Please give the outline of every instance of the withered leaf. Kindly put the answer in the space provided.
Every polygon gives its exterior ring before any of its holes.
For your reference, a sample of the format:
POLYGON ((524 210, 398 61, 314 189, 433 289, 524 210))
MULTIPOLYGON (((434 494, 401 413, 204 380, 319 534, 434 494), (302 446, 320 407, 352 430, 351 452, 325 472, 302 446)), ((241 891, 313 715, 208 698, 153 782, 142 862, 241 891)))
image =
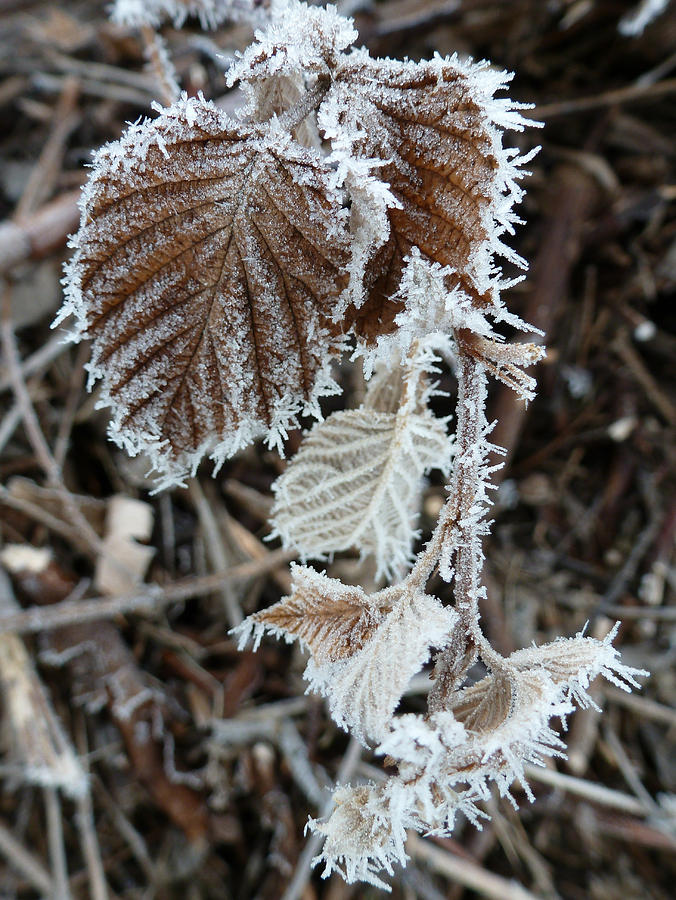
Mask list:
POLYGON ((334 662, 353 655, 370 639, 390 607, 386 602, 379 604, 366 594, 362 588, 346 585, 335 579, 331 579, 308 567, 294 566, 293 571, 293 591, 291 595, 251 617, 253 622, 264 626, 273 633, 282 634, 288 639, 298 639, 308 646, 317 663, 334 662))
POLYGON ((388 209, 390 232, 388 240, 375 252, 365 274, 365 303, 358 309, 348 309, 348 319, 359 334, 368 341, 396 327, 393 318, 403 305, 395 296, 401 277, 405 258, 415 246, 430 260, 456 270, 449 280, 449 290, 460 285, 482 308, 492 303, 491 291, 475 271, 478 249, 493 237, 496 194, 503 188, 498 183, 502 173, 483 99, 469 74, 453 59, 417 63, 375 60, 360 52, 351 55, 339 74, 331 102, 335 100, 336 126, 353 135, 352 152, 358 157, 383 161, 374 172, 389 188, 400 207, 388 209))
POLYGON ((424 474, 432 468, 449 469, 451 450, 444 423, 427 412, 403 409, 398 414, 363 408, 334 412, 324 422, 318 423, 304 440, 299 451, 274 486, 276 498, 271 515, 272 524, 285 545, 295 547, 303 557, 320 559, 357 546, 364 555, 374 556, 378 575, 390 578, 410 563, 424 474))
POLYGON ((84 196, 82 221, 69 271, 69 299, 60 316, 75 313, 81 336, 93 339, 91 376, 103 379, 102 404, 113 407, 112 438, 133 453, 149 449, 155 465, 172 481, 194 467, 207 451, 218 462, 263 433, 276 442, 299 410, 313 411, 317 397, 331 389, 326 360, 339 341, 327 322, 344 283, 347 246, 341 198, 330 186, 329 174, 320 156, 274 128, 239 125, 206 101, 184 98, 154 121, 131 127, 120 141, 101 150, 84 196))
POLYGON ((524 368, 531 366, 540 360, 546 353, 543 346, 532 343, 503 343, 478 335, 467 329, 456 329, 455 338, 461 350, 478 361, 496 378, 509 387, 525 400, 532 400, 535 396, 535 379, 524 372, 524 368))
POLYGON ((255 640, 259 640, 264 628, 288 640, 299 639, 310 648, 311 658, 304 674, 311 688, 327 698, 331 714, 339 725, 354 732, 362 740, 379 738, 386 729, 411 677, 419 671, 428 658, 431 647, 444 645, 457 618, 455 611, 442 605, 435 597, 422 593, 404 591, 401 585, 368 595, 359 587, 353 587, 299 565, 293 571, 293 594, 268 609, 249 617, 238 630, 244 642, 253 629, 255 640))
POLYGON ((445 702, 445 708, 453 713, 455 719, 463 724, 468 731, 480 734, 495 730, 505 722, 510 714, 513 701, 513 686, 508 677, 498 674, 490 674, 471 686, 456 692, 445 702))

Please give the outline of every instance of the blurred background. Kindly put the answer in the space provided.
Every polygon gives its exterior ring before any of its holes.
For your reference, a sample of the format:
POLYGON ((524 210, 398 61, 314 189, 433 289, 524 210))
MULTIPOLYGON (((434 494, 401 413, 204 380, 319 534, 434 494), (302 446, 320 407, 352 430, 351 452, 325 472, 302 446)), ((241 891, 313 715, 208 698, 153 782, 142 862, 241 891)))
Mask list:
MULTIPOLYGON (((289 589, 288 554, 264 541, 273 481, 285 464, 262 447, 249 448, 212 478, 207 464, 188 488, 151 496, 143 462, 128 460, 106 437, 107 416, 85 390, 87 348, 68 346, 49 326, 61 302, 61 273, 91 150, 119 137, 126 123, 147 114, 159 91, 137 31, 111 24, 104 3, 0 0, 0 266, 3 342, 0 363, 0 896, 4 898, 270 898, 378 898, 380 890, 312 875, 303 825, 325 807, 328 783, 370 776, 382 763, 357 750, 329 719, 320 700, 304 695, 302 654, 270 640, 256 654, 239 652, 227 632, 238 616, 273 602, 289 589), (146 586, 128 583, 100 557, 101 545, 118 555, 146 586)), ((395 898, 672 898, 676 867, 676 607, 675 600, 676 256, 676 4, 625 0, 394 0, 340 3, 373 55, 420 58, 456 52, 514 71, 511 98, 529 103, 545 128, 513 136, 523 151, 540 142, 513 246, 531 263, 529 276, 506 297, 511 309, 544 331, 548 357, 538 366, 539 397, 526 409, 504 388, 493 386, 488 417, 498 419, 494 439, 509 449, 506 466, 496 477, 493 533, 486 542, 484 630, 502 652, 581 630, 602 638, 620 617, 623 660, 653 673, 640 694, 629 696, 606 684, 594 688, 603 716, 592 710, 576 713, 568 735, 569 756, 533 779, 534 803, 515 785, 519 810, 495 798, 482 832, 462 822, 452 838, 411 842, 411 864, 393 879, 395 898)), ((226 93, 223 71, 253 35, 247 23, 227 23, 206 33, 190 18, 183 29, 162 28, 182 86, 233 109, 237 99, 226 93)), ((434 479, 425 492, 421 526, 429 534, 444 495, 434 479)), ((359 382, 347 365, 340 371, 347 405, 359 382)), ((422 709, 423 678, 404 700, 409 710, 422 709)), ((355 560, 337 560, 332 572, 349 580, 355 560)), ((441 386, 453 394, 451 374, 444 374, 441 386)))

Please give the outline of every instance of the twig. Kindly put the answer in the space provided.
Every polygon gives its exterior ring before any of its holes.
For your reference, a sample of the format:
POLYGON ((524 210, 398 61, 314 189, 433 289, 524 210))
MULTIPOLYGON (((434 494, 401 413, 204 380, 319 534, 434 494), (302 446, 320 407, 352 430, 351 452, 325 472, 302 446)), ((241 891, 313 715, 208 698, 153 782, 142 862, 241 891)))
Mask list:
POLYGON ((180 88, 178 84, 176 74, 168 54, 166 45, 162 37, 151 26, 145 25, 140 28, 141 35, 144 43, 145 55, 149 62, 157 84, 162 102, 166 106, 170 105, 180 96, 180 88))
POLYGON ((469 889, 476 891, 479 895, 494 900, 537 900, 536 896, 519 884, 490 872, 470 861, 451 854, 427 840, 422 839, 411 833, 407 842, 407 850, 419 863, 424 862, 437 873, 445 876, 469 889))
POLYGON ((626 103, 641 102, 648 100, 657 100, 665 96, 676 93, 676 77, 652 84, 638 83, 627 87, 608 91, 587 97, 540 105, 529 111, 524 111, 524 115, 537 119, 551 119, 556 117, 584 112, 626 103))
POLYGON ((5 486, 0 485, 0 503, 24 514, 35 521, 40 523, 53 532, 86 552, 88 548, 87 544, 83 542, 76 528, 64 522, 40 506, 22 498, 14 497, 5 486))
POLYGON ((65 81, 60 95, 55 106, 49 135, 32 170, 14 214, 15 221, 24 222, 49 195, 59 171, 67 139, 70 134, 79 123, 80 117, 76 110, 76 106, 79 93, 79 85, 77 80, 71 77, 65 81))
POLYGON ((280 549, 271 552, 266 560, 245 562, 226 570, 197 578, 190 577, 164 587, 149 585, 140 591, 117 597, 98 597, 93 599, 72 601, 67 600, 48 606, 34 606, 17 613, 0 616, 0 633, 11 631, 21 634, 36 633, 68 625, 105 619, 128 613, 154 613, 167 605, 210 594, 219 589, 225 581, 251 578, 266 574, 278 566, 287 564, 296 556, 292 552, 280 549))
POLYGON ((22 875, 41 895, 50 897, 54 895, 53 885, 49 874, 40 861, 21 845, 7 828, 0 822, 0 850, 9 865, 22 875))
POLYGON ((603 603, 598 607, 598 611, 612 618, 658 620, 668 622, 672 622, 676 621, 676 606, 660 607, 636 606, 627 606, 603 603))
POLYGON ((50 860, 54 883, 53 894, 53 900, 72 900, 68 882, 67 866, 63 832, 60 801, 56 790, 52 788, 45 788, 44 793, 47 818, 47 832, 50 860))
POLYGON ((69 381, 67 400, 60 416, 59 427, 54 446, 54 457, 59 469, 63 466, 68 450, 71 433, 83 384, 84 366, 90 349, 85 345, 81 345, 78 350, 69 381))
POLYGON ((639 355, 629 342, 626 332, 623 331, 612 345, 613 349, 622 360, 631 370, 637 380, 656 409, 671 426, 676 425, 676 407, 659 386, 639 355))
POLYGON ((617 688, 610 686, 603 686, 603 693, 609 701, 628 709, 638 716, 660 722, 676 729, 676 710, 643 696, 626 693, 617 688))
MULTIPOLYGON (((78 830, 82 852, 86 866, 92 900, 108 900, 109 895, 99 843, 94 820, 91 787, 91 781, 88 780, 88 790, 81 796, 76 799, 76 814, 75 819, 78 830)), ((87 760, 87 748, 86 725, 83 717, 79 717, 79 723, 77 745, 81 760, 87 760)))
POLYGON ((98 553, 106 552, 101 541, 74 502, 72 497, 63 483, 60 467, 51 452, 43 434, 23 378, 11 318, 10 295, 8 287, 4 292, 2 308, 2 321, 0 325, 3 352, 16 401, 19 405, 27 435, 38 460, 51 486, 58 490, 65 507, 71 517, 73 523, 93 552, 98 553))
POLYGON ((76 822, 80 837, 80 841, 86 865, 89 880, 90 894, 92 900, 108 900, 108 891, 98 840, 95 829, 91 797, 89 790, 82 796, 76 799, 76 822))
MULTIPOLYGON (((204 536, 207 553, 211 564, 215 569, 226 570, 231 562, 228 554, 215 516, 198 480, 193 478, 189 486, 189 493, 197 513, 204 536)), ((230 583, 226 580, 221 585, 218 591, 221 597, 226 616, 230 627, 235 627, 242 622, 243 617, 239 602, 232 589, 230 583)))
POLYGON ((616 763, 626 782, 637 798, 646 808, 654 813, 660 809, 642 783, 634 767, 628 757, 618 737, 612 728, 607 724, 603 730, 604 738, 615 758, 616 763))
MULTIPOLYGON (((62 195, 44 206, 27 220, 20 224, 12 221, 0 222, 0 274, 3 274, 19 263, 29 259, 41 259, 65 245, 68 235, 76 229, 80 218, 78 203, 80 189, 62 195)), ((3 381, 1 389, 6 389, 3 381)))
MULTIPOLYGON (((82 80, 80 87, 83 95, 110 100, 142 108, 147 108, 155 97, 155 91, 151 89, 144 91, 118 84, 89 80, 82 80)), ((31 77, 32 86, 36 89, 51 93, 61 91, 67 76, 60 76, 42 72, 35 72, 31 77)))
POLYGON ((100 781, 95 778, 94 785, 98 799, 102 802, 114 826, 130 849, 134 857, 145 874, 149 884, 154 884, 156 879, 155 865, 152 861, 143 837, 128 820, 100 781))
POLYGON ((550 768, 526 764, 524 771, 527 778, 567 792, 583 798, 592 803, 616 809, 637 816, 646 816, 652 811, 640 801, 629 795, 577 777, 560 773, 550 768))
MULTIPOLYGON (((64 339, 62 334, 57 334, 52 337, 30 356, 23 360, 21 366, 21 370, 22 376, 25 380, 38 371, 47 366, 55 359, 64 353, 69 346, 64 339)), ((12 382, 10 378, 7 374, 0 375, 0 393, 12 388, 12 382)))
MULTIPOLYGON (((321 834, 314 833, 307 842, 299 858, 292 878, 280 900, 299 900, 303 895, 310 878, 313 859, 318 852, 324 839, 321 834)), ((352 737, 338 771, 336 778, 336 784, 342 784, 348 781, 351 777, 359 763, 362 750, 361 745, 352 737)), ((332 795, 324 805, 321 811, 323 819, 329 815, 334 804, 332 795)))
POLYGON ((19 406, 16 402, 8 411, 0 424, 0 454, 5 446, 11 438, 19 424, 21 420, 21 411, 19 406))

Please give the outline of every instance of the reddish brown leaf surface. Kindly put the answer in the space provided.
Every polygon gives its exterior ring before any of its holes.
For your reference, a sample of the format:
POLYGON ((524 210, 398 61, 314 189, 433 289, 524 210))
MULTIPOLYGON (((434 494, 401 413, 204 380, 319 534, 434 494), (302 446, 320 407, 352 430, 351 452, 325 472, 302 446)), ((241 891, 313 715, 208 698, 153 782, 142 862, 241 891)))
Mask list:
MULTIPOLYGON (((448 288, 459 285, 482 306, 491 301, 474 284, 471 268, 478 247, 487 239, 486 212, 494 201, 494 176, 498 166, 485 116, 467 76, 452 64, 421 63, 413 70, 409 64, 386 60, 367 60, 357 57, 357 61, 345 67, 338 90, 353 92, 362 103, 357 116, 362 131, 353 151, 360 156, 382 160, 386 164, 376 170, 379 178, 388 183, 401 208, 389 209, 390 237, 374 256, 365 277, 366 299, 362 308, 349 312, 356 331, 369 341, 394 327, 393 318, 403 305, 392 298, 399 286, 405 257, 414 246, 430 259, 457 271, 448 288)), ((355 115, 349 105, 343 115, 355 115)))
POLYGON ((103 399, 115 411, 110 435, 133 452, 154 446, 158 468, 187 469, 209 450, 220 460, 265 431, 274 437, 297 411, 310 404, 327 384, 319 375, 335 342, 325 324, 343 284, 346 249, 340 198, 328 188, 328 174, 319 156, 283 135, 268 139, 259 129, 238 125, 205 101, 186 100, 151 123, 132 127, 122 140, 100 152, 86 198, 72 271, 71 304, 85 336, 93 339, 92 371, 103 380, 103 399))

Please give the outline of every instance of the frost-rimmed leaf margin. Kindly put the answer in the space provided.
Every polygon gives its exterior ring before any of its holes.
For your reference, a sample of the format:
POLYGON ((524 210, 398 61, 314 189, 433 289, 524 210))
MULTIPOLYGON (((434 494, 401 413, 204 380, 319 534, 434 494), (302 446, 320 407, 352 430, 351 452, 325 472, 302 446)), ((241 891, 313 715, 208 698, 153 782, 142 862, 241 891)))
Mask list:
MULTIPOLYGON (((335 148, 332 157, 337 168, 337 175, 353 193, 352 200, 366 224, 363 230, 368 247, 360 248, 357 234, 357 252, 353 254, 350 282, 343 295, 335 316, 339 320, 350 303, 358 310, 365 300, 362 288, 365 267, 376 249, 387 241, 390 226, 384 227, 378 241, 369 222, 387 223, 387 210, 399 206, 398 202, 378 179, 378 169, 387 163, 386 159, 365 157, 354 149, 363 138, 358 113, 359 87, 351 84, 349 72, 373 62, 387 70, 399 71, 409 67, 412 75, 424 73, 436 76, 441 82, 450 69, 458 73, 481 113, 483 134, 490 144, 490 155, 496 163, 490 182, 490 196, 481 205, 481 221, 486 237, 473 251, 471 262, 466 271, 457 274, 468 276, 479 294, 489 294, 493 302, 485 311, 495 320, 519 330, 540 333, 507 309, 500 293, 520 282, 525 275, 505 280, 494 259, 501 257, 525 272, 528 263, 502 240, 504 235, 514 236, 514 226, 523 222, 514 210, 526 193, 518 181, 530 173, 524 168, 540 150, 539 145, 522 155, 516 147, 503 147, 503 131, 522 132, 525 127, 541 127, 543 123, 523 116, 522 112, 534 106, 495 96, 498 91, 506 89, 513 77, 513 73, 495 69, 485 60, 462 59, 456 54, 445 58, 436 53, 431 60, 415 62, 372 59, 366 49, 355 49, 345 56, 337 68, 332 88, 322 102, 318 112, 319 128, 335 148), (354 103, 349 108, 353 131, 338 120, 345 108, 340 99, 345 92, 354 92, 354 103)), ((377 358, 385 358, 392 353, 393 342, 383 335, 372 345, 359 343, 357 353, 364 356, 367 378, 377 358)), ((370 102, 368 92, 363 88, 365 103, 370 102)))
POLYGON ((407 592, 399 586, 385 588, 369 596, 362 588, 347 585, 309 567, 293 564, 292 569, 292 594, 267 609, 250 616, 232 631, 238 638, 240 650, 252 637, 255 650, 266 631, 289 642, 297 640, 311 652, 304 674, 309 691, 315 692, 327 698, 332 719, 343 729, 352 733, 367 746, 387 733, 396 709, 410 680, 426 664, 432 648, 444 648, 459 617, 453 608, 442 605, 435 596, 418 591, 407 592))
POLYGON ((391 876, 395 865, 406 865, 405 834, 410 827, 423 834, 449 836, 456 816, 461 811, 478 827, 486 814, 475 804, 490 797, 491 782, 516 806, 510 787, 517 778, 531 802, 535 799, 523 770, 526 762, 544 766, 547 757, 565 758, 565 745, 549 723, 552 718, 559 718, 565 731, 567 718, 577 706, 598 708, 588 690, 595 677, 601 675, 626 692, 640 686, 636 679, 649 673, 621 663, 619 652, 612 644, 619 627, 619 622, 603 640, 586 637, 582 631, 573 638, 558 638, 552 643, 517 651, 507 659, 514 667, 514 702, 505 719, 485 735, 475 734, 465 728, 448 709, 427 716, 407 714, 394 719, 390 732, 375 749, 400 771, 380 784, 341 785, 336 792, 337 808, 323 821, 309 819, 308 828, 327 837, 322 851, 313 862, 324 864, 323 878, 337 870, 349 883, 362 880, 388 891, 392 888, 379 876, 383 870, 391 876))
MULTIPOLYGON (((210 436, 191 452, 183 452, 177 460, 172 458, 168 441, 155 433, 139 433, 138 429, 124 425, 125 410, 110 393, 106 384, 107 368, 92 361, 85 366, 89 374, 87 387, 90 391, 98 380, 103 381, 96 408, 110 408, 113 413, 108 430, 110 438, 132 456, 146 453, 152 472, 160 473, 155 483, 155 492, 176 485, 184 485, 186 477, 194 475, 201 460, 208 455, 214 461, 216 472, 224 461, 257 439, 265 436, 267 445, 276 448, 283 456, 283 444, 289 429, 299 427, 299 414, 322 420, 319 399, 342 392, 331 374, 332 359, 345 350, 345 337, 317 321, 308 331, 315 345, 324 347, 324 360, 316 372, 313 389, 306 399, 284 393, 273 403, 270 425, 243 420, 232 434, 220 440, 210 436)), ((81 217, 79 230, 68 243, 75 252, 65 265, 63 282, 65 301, 51 327, 56 327, 72 315, 75 324, 66 337, 75 343, 87 337, 89 308, 81 287, 83 269, 82 245, 88 235, 90 208, 99 200, 105 198, 105 176, 142 166, 151 148, 168 157, 167 145, 171 137, 183 140, 190 130, 214 128, 214 123, 225 131, 249 128, 255 133, 257 126, 245 126, 233 120, 222 110, 201 95, 189 98, 185 93, 170 107, 152 106, 160 116, 131 124, 119 140, 104 145, 93 155, 92 174, 83 189, 79 202, 81 217)), ((280 122, 275 119, 257 129, 261 144, 279 150, 293 141, 280 122)), ((330 197, 336 206, 335 235, 339 235, 345 215, 342 205, 342 194, 331 186, 333 182, 329 179, 330 197)), ((314 156, 319 164, 324 165, 324 159, 315 151, 297 145, 298 152, 314 156)))

